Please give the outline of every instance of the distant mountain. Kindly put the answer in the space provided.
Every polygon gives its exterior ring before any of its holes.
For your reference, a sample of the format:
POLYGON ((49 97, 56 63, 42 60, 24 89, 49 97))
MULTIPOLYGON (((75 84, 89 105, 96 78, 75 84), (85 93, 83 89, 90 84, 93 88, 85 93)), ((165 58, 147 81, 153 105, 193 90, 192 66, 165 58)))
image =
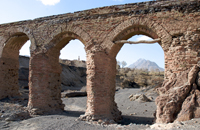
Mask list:
POLYGON ((129 66, 128 65, 129 68, 144 69, 148 69, 149 71, 153 71, 154 69, 154 71, 158 69, 160 71, 164 71, 164 69, 160 67, 154 62, 148 60, 142 59, 138 59, 137 61, 129 66))

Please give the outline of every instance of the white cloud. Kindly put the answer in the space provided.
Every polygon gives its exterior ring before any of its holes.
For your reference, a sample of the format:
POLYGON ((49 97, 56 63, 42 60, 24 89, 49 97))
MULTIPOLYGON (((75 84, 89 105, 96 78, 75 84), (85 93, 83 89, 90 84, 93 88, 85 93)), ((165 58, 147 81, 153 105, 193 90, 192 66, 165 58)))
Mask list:
POLYGON ((140 36, 142 37, 138 37, 137 40, 137 41, 144 40, 151 40, 153 39, 147 36, 140 36))
POLYGON ((54 5, 60 2, 60 0, 38 0, 40 1, 45 5, 54 5))

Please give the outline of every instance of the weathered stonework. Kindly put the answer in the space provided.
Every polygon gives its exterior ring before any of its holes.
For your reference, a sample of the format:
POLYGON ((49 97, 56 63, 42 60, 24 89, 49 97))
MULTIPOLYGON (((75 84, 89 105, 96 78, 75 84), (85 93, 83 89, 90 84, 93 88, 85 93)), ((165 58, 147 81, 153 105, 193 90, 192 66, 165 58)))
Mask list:
POLYGON ((99 8, 77 12, 40 18, 31 20, 5 24, 0 25, 0 99, 7 97, 14 97, 19 96, 18 89, 18 59, 19 51, 23 44, 29 39, 31 42, 31 54, 30 63, 29 86, 30 90, 28 108, 31 114, 37 114, 57 112, 59 110, 63 110, 64 106, 62 103, 60 93, 60 78, 61 68, 58 63, 60 51, 71 39, 79 39, 85 46, 85 50, 87 54, 87 91, 88 95, 86 112, 82 119, 89 120, 98 120, 107 119, 117 121, 120 119, 121 113, 117 108, 114 98, 115 91, 116 55, 124 44, 114 44, 118 40, 125 40, 137 34, 142 34, 152 37, 153 39, 160 38, 161 40, 160 44, 165 54, 165 79, 168 80, 171 75, 180 73, 182 71, 190 70, 200 59, 200 0, 163 0, 161 1, 154 1, 112 6, 99 8))

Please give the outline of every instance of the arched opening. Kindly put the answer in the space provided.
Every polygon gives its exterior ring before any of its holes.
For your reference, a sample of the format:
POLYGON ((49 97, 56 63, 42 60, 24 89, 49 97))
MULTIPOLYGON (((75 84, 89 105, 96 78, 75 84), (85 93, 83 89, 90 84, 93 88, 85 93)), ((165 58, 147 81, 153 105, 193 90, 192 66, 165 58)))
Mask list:
POLYGON ((62 67, 61 78, 61 96, 63 103, 64 105, 65 103, 65 108, 63 108, 67 111, 75 111, 80 112, 78 116, 84 113, 86 109, 86 102, 87 98, 86 87, 86 53, 84 49, 84 45, 80 40, 76 39, 69 41, 69 42, 65 47, 61 49, 59 59, 59 61, 62 67))
MULTIPOLYGON (((75 70, 79 70, 75 67, 71 65, 71 61, 59 59, 61 50, 66 46, 67 47, 69 43, 75 39, 79 39, 84 45, 84 41, 77 35, 73 33, 69 32, 64 32, 57 35, 46 45, 44 46, 47 48, 47 52, 43 53, 44 52, 35 53, 37 54, 32 55, 30 62, 31 62, 31 66, 30 70, 32 75, 29 79, 29 80, 33 81, 30 85, 31 90, 30 91, 29 97, 31 97, 28 104, 29 111, 34 114, 48 113, 49 114, 57 113, 63 111, 65 108, 64 102, 62 101, 61 97, 65 98, 69 97, 68 90, 72 88, 76 85, 78 85, 72 80, 77 80, 77 73, 82 73, 75 70), (62 90, 62 95, 61 93, 62 90), (42 99, 42 104, 41 102, 42 99)), ((79 83, 84 82, 79 79, 78 78, 79 83)), ((73 47, 72 50, 73 50, 77 49, 73 47)), ((78 86, 79 88, 80 90, 80 86, 78 86)), ((75 93, 71 93, 72 95, 75 93)), ((79 62, 81 61, 76 61, 79 62)), ((81 114, 84 112, 80 113, 81 114)))
MULTIPOLYGON (((122 118, 121 124, 127 125, 131 123, 142 124, 152 124, 154 120, 154 114, 156 110, 155 99, 158 95, 155 90, 155 88, 161 86, 164 78, 164 69, 160 69, 162 67, 164 68, 164 52, 161 46, 160 47, 161 43, 147 44, 140 43, 132 45, 126 44, 115 44, 111 50, 111 55, 117 59, 119 65, 121 62, 121 67, 117 66, 116 77, 116 84, 117 90, 115 94, 115 101, 118 106, 118 108, 122 113, 123 120, 122 118), (155 66, 159 68, 149 67, 152 65, 156 65, 155 63, 159 64, 161 67, 155 66), (122 61, 126 62, 122 66, 122 61), (163 62, 157 62, 161 60, 163 62), (145 66, 143 65, 148 64, 145 66), (144 68, 143 70, 142 65, 144 68)), ((156 34, 146 27, 131 27, 126 29, 116 37, 113 41, 123 40, 134 41, 146 40, 150 40, 158 38, 156 34)))
POLYGON ((62 49, 60 52, 61 53, 59 57, 61 59, 75 60, 86 61, 86 53, 84 49, 84 45, 80 40, 77 39, 73 40, 72 40, 67 44, 68 45, 63 48, 62 49))
MULTIPOLYGON (((22 47, 29 39, 27 35, 23 33, 16 33, 10 37, 4 45, 0 59, 1 64, 0 65, 1 74, 0 72, 1 79, 0 92, 0 98, 2 103, 6 103, 2 109, 3 110, 5 115, 8 114, 7 116, 8 118, 11 113, 9 112, 12 111, 12 113, 19 112, 23 109, 24 106, 27 106, 28 98, 28 92, 24 96, 24 92, 21 91, 21 89, 19 81, 19 75, 20 77, 19 71, 21 67, 20 68, 19 59, 19 52, 22 47), (6 105, 9 106, 9 105, 13 107, 7 107, 6 106, 6 105), (3 108, 6 107, 6 110, 3 108)), ((30 65, 29 64, 29 62, 28 62, 26 66, 30 65)), ((26 79, 29 77, 24 77, 26 79)), ((5 117, 6 119, 6 116, 2 117, 4 118, 5 117)), ((22 75, 20 76, 23 77, 22 75)))
POLYGON ((19 91, 21 96, 23 97, 24 104, 26 107, 28 102, 29 88, 29 68, 30 52, 30 48, 31 42, 29 39, 21 48, 19 51, 19 79, 18 77, 19 85, 19 91))

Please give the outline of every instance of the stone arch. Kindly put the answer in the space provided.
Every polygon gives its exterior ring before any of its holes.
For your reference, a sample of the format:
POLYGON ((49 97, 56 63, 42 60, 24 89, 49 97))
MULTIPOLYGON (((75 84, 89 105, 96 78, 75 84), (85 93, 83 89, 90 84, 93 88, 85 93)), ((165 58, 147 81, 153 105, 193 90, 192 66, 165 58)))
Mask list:
POLYGON ((10 97, 14 97, 19 96, 19 94, 18 89, 19 91, 18 78, 19 60, 19 51, 24 44, 30 39, 31 40, 27 34, 23 32, 14 31, 9 33, 11 35, 7 35, 7 36, 3 42, 1 42, 3 48, 0 54, 0 65, 1 75, 2 79, 1 77, 0 95, 0 100, 1 98, 10 97))
MULTIPOLYGON (((144 35, 148 36, 154 39, 159 38, 161 38, 161 40, 159 43, 163 50, 165 55, 169 50, 170 45, 171 47, 172 40, 172 36, 166 31, 164 27, 163 27, 156 22, 158 21, 154 21, 148 18, 138 17, 133 17, 125 21, 120 24, 114 29, 109 33, 107 38, 103 44, 103 46, 106 46, 107 51, 110 56, 114 58, 115 58, 119 51, 123 45, 124 44, 114 44, 114 41, 121 40, 126 40, 135 35, 141 34, 144 35)), ((169 78, 167 76, 167 72, 170 70, 165 69, 165 78, 169 78)), ((165 65, 167 64, 167 60, 165 59, 165 65)), ((166 56, 164 57, 166 58, 166 56)))
POLYGON ((56 35, 49 43, 50 44, 48 44, 44 47, 47 48, 47 52, 51 50, 49 49, 55 48, 60 50, 66 45, 70 42, 69 41, 76 39, 80 40, 86 47, 86 43, 87 44, 83 38, 76 34, 72 32, 63 32, 61 33, 56 35))
POLYGON ((108 44, 105 46, 107 46, 111 55, 112 56, 116 56, 116 55, 122 46, 114 44, 114 41, 121 40, 126 40, 135 35, 139 34, 146 35, 154 39, 159 38, 161 38, 161 42, 159 42, 159 43, 165 52, 166 51, 168 50, 171 43, 172 39, 171 35, 160 25, 157 22, 150 19, 138 17, 134 17, 125 21, 120 24, 114 29, 110 32, 107 39, 109 39, 106 41, 112 41, 110 42, 106 42, 102 44, 108 44))
MULTIPOLYGON (((36 48, 36 44, 34 36, 32 32, 32 30, 29 26, 28 28, 27 25, 20 27, 11 27, 7 30, 6 31, 4 34, 2 39, 4 40, 0 41, 0 45, 1 43, 3 47, 4 48, 8 41, 18 37, 18 38, 27 37, 28 39, 28 41, 29 39, 31 43, 30 48, 30 52, 31 50, 31 48, 36 48)), ((3 51, 1 51, 0 55, 1 57, 1 55, 3 51)))
MULTIPOLYGON (((106 90, 106 94, 104 95, 109 95, 109 97, 103 96, 105 97, 101 97, 101 101, 106 101, 107 103, 107 107, 105 104, 102 108, 102 110, 105 106, 108 113, 104 115, 103 111, 100 115, 102 115, 106 117, 107 118, 117 121, 121 118, 121 113, 118 109, 114 100, 115 90, 115 86, 116 66, 116 60, 115 58, 117 54, 123 45, 113 43, 115 42, 113 41, 120 40, 126 40, 133 36, 137 34, 141 34, 149 36, 153 38, 161 38, 161 42, 159 43, 162 47, 164 51, 167 51, 168 47, 171 43, 171 36, 166 32, 164 28, 159 25, 155 22, 148 19, 135 17, 123 22, 110 32, 107 37, 101 45, 103 47, 106 49, 106 53, 104 57, 100 56, 98 56, 98 54, 95 55, 97 58, 94 57, 94 61, 97 60, 95 65, 97 66, 99 65, 97 61, 101 61, 101 66, 99 66, 98 70, 105 71, 106 75, 102 74, 102 75, 98 77, 107 77, 105 78, 104 79, 104 84, 100 86, 105 86, 106 90)), ((93 113, 91 114, 88 112, 85 118, 89 118, 91 115, 95 115, 93 113)), ((93 110, 96 110, 97 116, 99 113, 97 107, 93 110)), ((96 79, 94 80, 98 83, 100 80, 96 79)), ((98 91, 92 90, 96 93, 98 93, 98 91)), ((94 104, 97 106, 100 104, 94 104)), ((96 88, 95 85, 94 88, 96 88)), ((97 97, 94 98, 97 99, 97 97)))
MULTIPOLYGON (((59 31, 56 31, 56 32, 52 34, 52 36, 46 39, 45 43, 46 43, 44 47, 45 51, 45 53, 49 51, 52 47, 56 47, 57 48, 58 46, 62 47, 60 46, 65 46, 67 41, 69 42, 71 40, 77 39, 81 41, 84 44, 85 48, 86 48, 91 45, 91 38, 89 34, 83 29, 81 27, 77 27, 70 24, 67 27, 63 26, 60 27, 59 31), (61 42, 66 41, 63 43, 61 42), (59 44, 61 45, 58 45, 59 44), (63 44, 65 45, 62 45, 63 44)), ((50 28, 53 30, 58 30, 55 26, 55 29, 52 27, 50 28)))
MULTIPOLYGON (((114 41, 123 40, 127 40, 133 36, 136 35, 145 35, 152 38, 152 39, 156 39, 159 38, 157 34, 153 31, 147 27, 143 26, 132 26, 128 28, 127 28, 124 30, 114 38, 113 43, 114 41)), ((110 51, 111 57, 116 57, 116 56, 121 48, 124 44, 118 44, 113 45, 113 46, 110 51)), ((162 43, 160 42, 159 43, 162 47, 162 43)))
POLYGON ((46 51, 37 52, 33 52, 30 60, 31 64, 30 71, 32 72, 30 78, 31 82, 30 87, 29 101, 28 105, 29 111, 32 114, 37 114, 46 113, 50 114, 59 112, 60 111, 64 110, 64 104, 62 104, 61 95, 61 80, 60 76, 62 69, 60 63, 59 65, 59 60, 60 50, 70 42, 71 40, 76 39, 80 40, 85 46, 87 44, 82 37, 72 32, 66 31, 67 32, 62 32, 56 35, 52 38, 48 44, 44 45, 41 49, 45 50, 46 51), (43 91, 40 90, 42 89, 43 91))

